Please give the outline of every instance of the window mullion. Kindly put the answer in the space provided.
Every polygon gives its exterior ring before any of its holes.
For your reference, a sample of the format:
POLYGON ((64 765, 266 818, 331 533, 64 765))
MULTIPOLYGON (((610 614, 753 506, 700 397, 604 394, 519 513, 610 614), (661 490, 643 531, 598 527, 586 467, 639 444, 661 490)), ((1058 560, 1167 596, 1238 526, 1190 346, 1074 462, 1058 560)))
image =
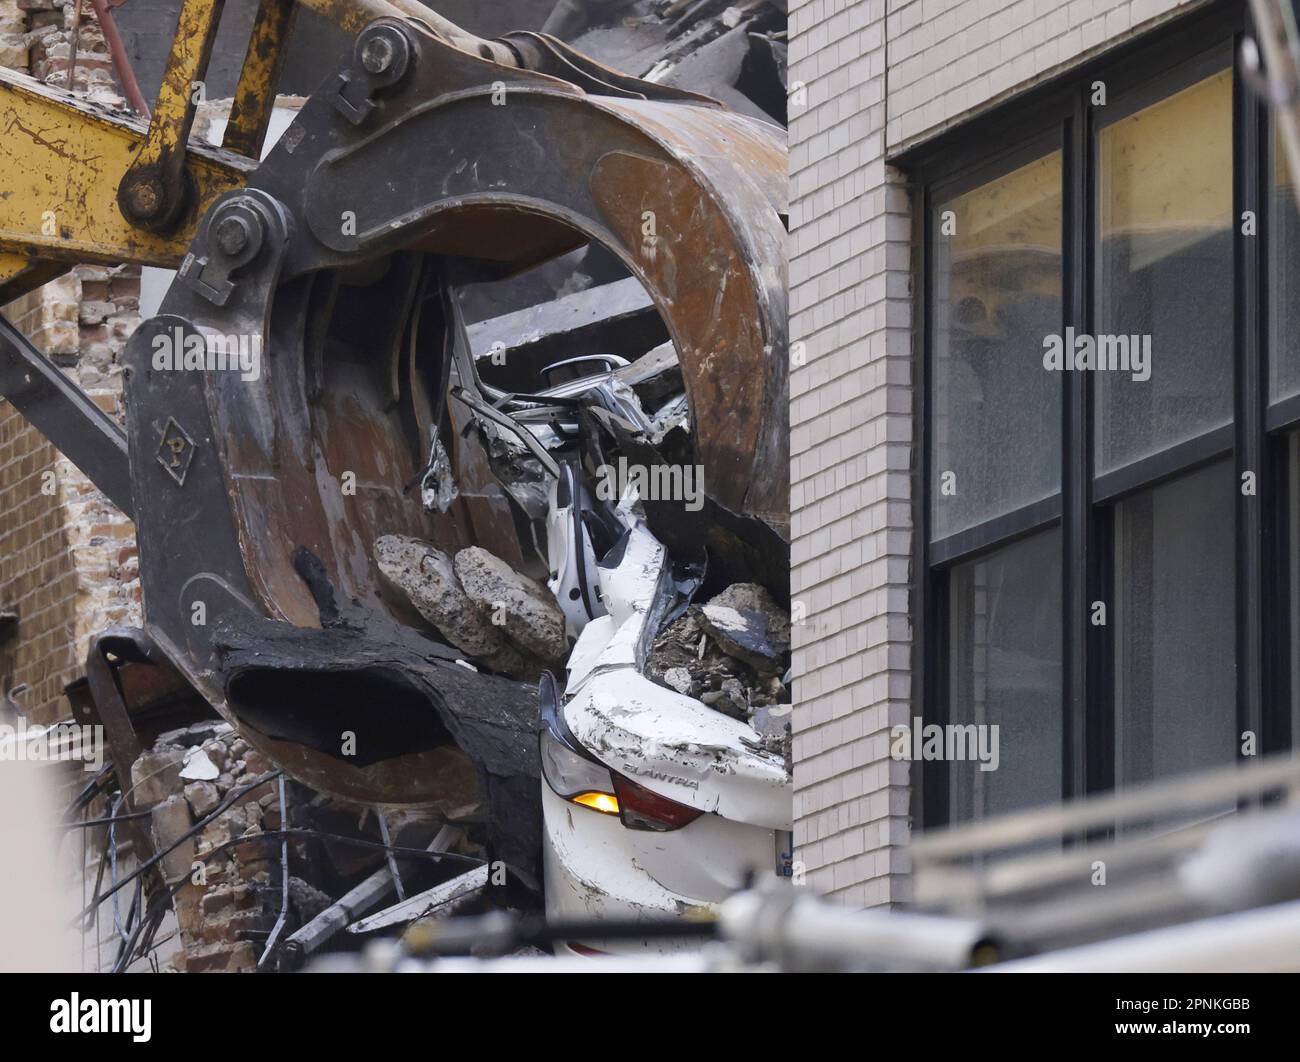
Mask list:
MULTIPOLYGON (((1088 791, 1087 756, 1090 741, 1088 671, 1089 647, 1088 592, 1092 564, 1089 527, 1090 459, 1087 381, 1086 373, 1065 373, 1063 397, 1062 496, 1063 595, 1063 658, 1065 722, 1063 777, 1067 799, 1088 791)), ((1089 177, 1090 152, 1086 98, 1081 91, 1067 125, 1064 203, 1064 324, 1082 333, 1088 329, 1090 228, 1089 177)))
POLYGON ((1262 160, 1268 156, 1263 149, 1261 104, 1242 82, 1238 68, 1234 81, 1234 192, 1236 235, 1234 240, 1235 326, 1236 347, 1234 355, 1235 446, 1238 490, 1236 499, 1237 585, 1237 711, 1239 731, 1254 732, 1258 744, 1263 739, 1262 556, 1262 501, 1274 492, 1265 468, 1263 416, 1264 408, 1261 331, 1261 252, 1260 221, 1263 215, 1260 187, 1263 177, 1262 160), (1247 480, 1253 480, 1253 489, 1246 488, 1247 480))

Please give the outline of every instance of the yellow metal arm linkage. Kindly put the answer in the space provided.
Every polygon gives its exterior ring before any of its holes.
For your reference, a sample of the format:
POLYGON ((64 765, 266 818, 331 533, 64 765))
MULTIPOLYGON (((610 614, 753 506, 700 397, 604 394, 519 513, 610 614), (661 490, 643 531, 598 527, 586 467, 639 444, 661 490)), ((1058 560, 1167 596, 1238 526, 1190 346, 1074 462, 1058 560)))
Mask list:
MULTIPOLYGON (((222 150, 189 144, 190 132, 221 11, 221 0, 184 0, 150 124, 40 84, 23 75, 0 69, 0 305, 49 280, 76 262, 131 263, 176 267, 193 239, 197 224, 216 197, 245 184, 264 142, 295 4, 293 0, 261 0, 232 107, 222 150)), ((350 34, 382 16, 416 19, 452 45, 505 66, 519 63, 511 47, 471 35, 412 0, 298 0, 350 34)))

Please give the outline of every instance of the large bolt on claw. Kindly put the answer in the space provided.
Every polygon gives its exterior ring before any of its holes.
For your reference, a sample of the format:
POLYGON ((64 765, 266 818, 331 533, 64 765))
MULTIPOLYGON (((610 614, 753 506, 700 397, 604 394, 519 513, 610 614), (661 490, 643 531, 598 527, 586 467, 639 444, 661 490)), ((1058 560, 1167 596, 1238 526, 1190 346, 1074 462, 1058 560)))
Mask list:
POLYGON ((367 27, 358 38, 355 52, 356 60, 363 70, 373 79, 375 87, 390 87, 403 78, 410 63, 412 48, 411 40, 398 25, 381 22, 367 27))
POLYGON ((372 74, 380 74, 386 71, 392 63, 394 56, 394 50, 391 41, 382 36, 376 35, 364 42, 361 51, 361 62, 366 71, 372 74))
POLYGON ((223 253, 230 256, 236 256, 246 248, 252 235, 247 218, 242 216, 229 216, 221 218, 215 228, 215 242, 223 253))

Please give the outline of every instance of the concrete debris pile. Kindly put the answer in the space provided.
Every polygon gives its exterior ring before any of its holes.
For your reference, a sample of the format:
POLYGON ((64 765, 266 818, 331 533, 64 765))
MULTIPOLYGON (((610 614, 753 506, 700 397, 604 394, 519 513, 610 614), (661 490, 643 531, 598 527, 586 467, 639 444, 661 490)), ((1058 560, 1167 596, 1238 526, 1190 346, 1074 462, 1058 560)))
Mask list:
POLYGON ((173 963, 184 972, 254 970, 260 951, 253 938, 269 931, 276 915, 267 895, 272 891, 272 859, 278 859, 278 847, 258 839, 263 832, 281 829, 277 787, 273 780, 251 785, 272 770, 272 764, 224 722, 206 722, 161 735, 151 750, 143 752, 131 767, 133 806, 151 812, 150 826, 156 852, 170 851, 161 859, 161 874, 171 890, 181 948, 173 963))
POLYGON ((790 662, 790 617, 761 585, 734 584, 702 605, 693 605, 656 637, 647 662, 646 674, 656 683, 698 700, 724 714, 749 723, 762 736, 764 747, 785 755, 790 741, 789 707, 792 694, 786 678, 790 662))
POLYGON ((568 652, 564 615, 547 589, 480 547, 467 547, 451 557, 429 544, 410 537, 391 535, 380 538, 375 545, 375 558, 383 575, 450 644, 463 651, 472 662, 512 677, 535 681, 544 669, 559 670, 568 652))
MULTIPOLYGON (((480 865, 483 851, 464 830, 449 827, 433 809, 390 810, 383 813, 323 795, 293 781, 285 784, 288 821, 282 817, 279 784, 270 761, 224 722, 207 721, 164 734, 131 765, 133 807, 147 812, 153 851, 166 853, 160 863, 161 877, 171 895, 178 947, 171 953, 170 966, 181 972, 238 972, 264 968, 291 968, 302 962, 302 941, 317 949, 355 918, 389 899, 463 876, 465 865, 480 865), (448 854, 450 866, 386 857, 387 852, 425 849, 448 854), (349 894, 349 917, 337 922, 319 917, 349 894), (267 943, 279 922, 274 949, 265 957, 267 943), (363 906, 357 898, 362 885, 367 897, 363 906)), ((410 919, 392 918, 393 926, 410 919)))

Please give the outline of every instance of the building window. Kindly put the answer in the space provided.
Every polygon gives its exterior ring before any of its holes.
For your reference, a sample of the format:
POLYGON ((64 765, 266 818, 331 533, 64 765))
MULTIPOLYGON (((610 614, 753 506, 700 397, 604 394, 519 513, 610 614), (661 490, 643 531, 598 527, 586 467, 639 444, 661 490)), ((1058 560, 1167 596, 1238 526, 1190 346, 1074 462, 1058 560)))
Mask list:
POLYGON ((1021 539, 954 566, 949 577, 952 667, 950 700, 955 721, 999 728, 998 760, 970 758, 952 763, 949 816, 957 821, 1060 799, 1061 784, 1062 713, 1061 652, 1061 552, 1059 531, 1054 529, 1021 539), (1002 744, 1021 751, 1006 763, 1001 760, 1002 744))
POLYGON ((1227 69, 1102 126, 1097 133, 1097 336, 1149 337, 1154 361, 1149 372, 1098 371, 1094 390, 1096 469, 1105 473, 1232 422, 1233 412, 1233 287, 1227 282, 1233 271, 1232 180, 1232 75, 1227 69))
POLYGON ((1300 291, 1300 217, 1295 208, 1295 191, 1279 135, 1275 135, 1272 150, 1273 158, 1271 190, 1269 205, 1273 222, 1269 236, 1269 287, 1280 295, 1269 303, 1269 349, 1274 355, 1269 362, 1269 399, 1274 402, 1300 395, 1300 301, 1293 296, 1300 291))
POLYGON ((998 726, 999 766, 923 756, 922 825, 934 826, 1157 780, 1290 746, 1300 726, 1300 263, 1300 218, 1264 105, 1242 88, 1235 65, 1243 13, 1217 10, 1160 32, 1147 47, 1086 71, 1072 84, 1051 87, 894 160, 912 176, 921 218, 921 489, 917 504, 915 714, 944 728, 998 726))
POLYGON ((1040 336, 1058 327, 1061 316, 1061 152, 1055 151, 952 196, 938 207, 939 225, 950 233, 935 244, 932 479, 944 483, 946 504, 934 507, 933 535, 947 536, 1012 513, 1060 493, 1060 379, 1037 370, 1040 336))
POLYGON ((1186 771, 1231 763, 1236 748, 1234 604, 1234 478, 1231 462, 1221 461, 1128 495, 1114 505, 1114 627, 1115 780, 1120 785, 1141 783, 1186 771))

